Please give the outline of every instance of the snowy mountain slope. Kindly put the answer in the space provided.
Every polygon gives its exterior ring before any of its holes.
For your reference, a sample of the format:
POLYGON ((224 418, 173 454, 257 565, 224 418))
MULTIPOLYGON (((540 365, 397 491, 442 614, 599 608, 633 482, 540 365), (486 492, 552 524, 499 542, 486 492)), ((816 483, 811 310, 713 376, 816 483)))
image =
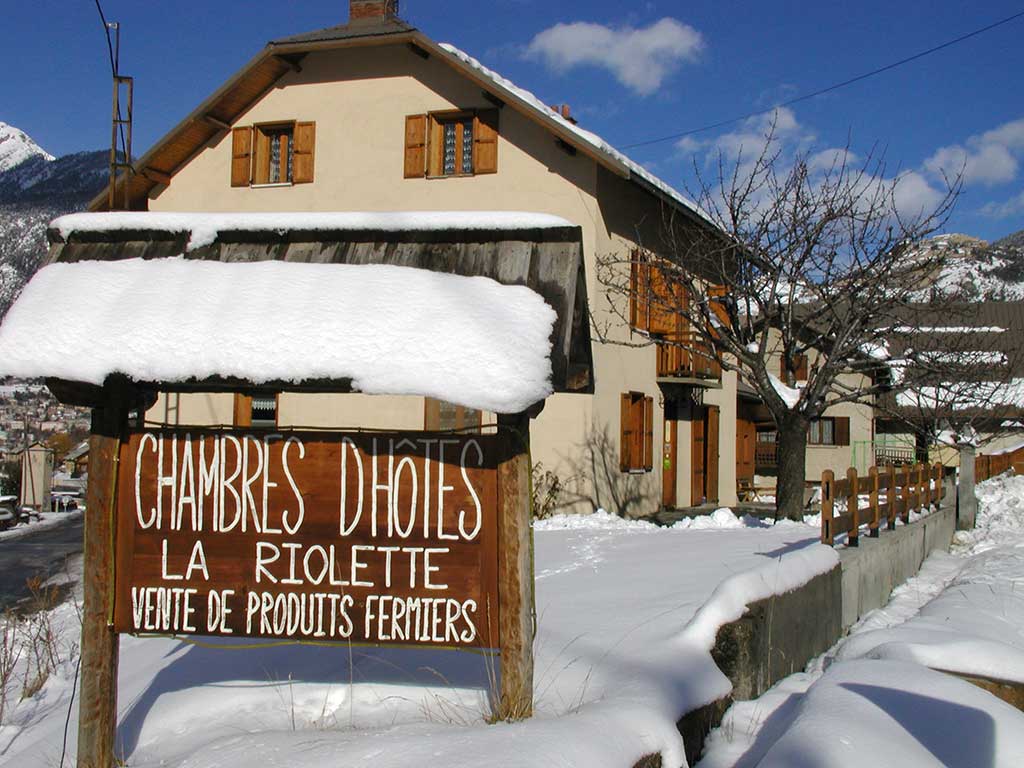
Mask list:
POLYGON ((948 260, 941 272, 928 280, 928 288, 945 294, 960 293, 966 298, 973 301, 996 300, 1012 301, 1024 299, 1024 229, 992 243, 963 234, 949 234, 937 236, 924 241, 910 258, 934 257, 942 252, 948 260))
POLYGON ((60 215, 84 209, 90 199, 102 189, 106 180, 108 156, 106 151, 81 152, 56 158, 43 150, 24 132, 0 121, 0 318, 4 315, 21 288, 37 269, 46 252, 46 228, 49 222, 60 215))
POLYGON ((0 173, 5 173, 29 161, 37 158, 45 162, 55 160, 53 156, 46 152, 25 133, 13 126, 0 122, 0 173))

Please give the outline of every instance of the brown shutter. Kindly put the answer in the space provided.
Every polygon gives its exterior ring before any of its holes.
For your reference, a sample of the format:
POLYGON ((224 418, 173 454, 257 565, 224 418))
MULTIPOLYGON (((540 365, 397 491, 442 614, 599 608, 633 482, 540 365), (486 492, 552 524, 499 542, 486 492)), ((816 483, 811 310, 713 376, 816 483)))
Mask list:
POLYGON ((850 421, 849 417, 834 417, 834 438, 836 446, 846 446, 850 445, 850 421))
POLYGON ((808 379, 808 356, 805 354, 800 354, 796 356, 796 367, 795 376, 797 381, 802 381, 806 382, 808 379))
POLYGON ((236 393, 234 396, 234 426, 239 427, 250 427, 252 423, 252 399, 251 395, 236 393))
POLYGON ((632 415, 631 402, 632 399, 630 393, 622 393, 620 400, 620 471, 627 471, 632 468, 632 461, 631 450, 633 437, 633 433, 631 419, 632 415))
POLYGON ((631 253, 630 274, 630 326, 636 330, 649 331, 650 311, 649 293, 650 287, 650 262, 638 248, 631 253))
POLYGON ((294 146, 292 183, 310 183, 314 181, 315 135, 315 122, 299 122, 295 124, 294 135, 294 146))
POLYGON ((648 307, 650 332, 673 338, 684 329, 684 319, 678 310, 687 306, 687 299, 684 287, 674 282, 659 266, 652 266, 649 273, 650 287, 649 299, 652 303, 648 307))
POLYGON ((427 114, 406 116, 405 136, 404 178, 423 178, 426 174, 426 148, 427 126, 427 114))
POLYGON ((474 173, 478 174, 497 173, 498 133, 498 110, 493 110, 481 110, 475 114, 473 123, 474 137, 474 156, 473 161, 474 173))
POLYGON ((231 187, 240 187, 249 186, 251 179, 253 131, 251 126, 236 128, 232 130, 232 148, 231 187))
POLYGON ((643 413, 644 444, 643 442, 644 461, 643 463, 645 471, 651 471, 653 467, 653 397, 646 397, 642 399, 644 408, 643 413))

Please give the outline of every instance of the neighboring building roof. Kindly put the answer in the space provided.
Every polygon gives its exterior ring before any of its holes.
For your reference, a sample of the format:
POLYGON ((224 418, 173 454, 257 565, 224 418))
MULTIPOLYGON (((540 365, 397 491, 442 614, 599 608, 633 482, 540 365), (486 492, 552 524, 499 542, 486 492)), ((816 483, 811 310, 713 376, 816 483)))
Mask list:
MULTIPOLYGON (((308 53, 353 45, 369 45, 407 42, 425 54, 438 57, 502 101, 546 128, 557 137, 619 176, 630 180, 702 224, 710 223, 708 217, 696 204, 593 133, 585 130, 553 111, 532 93, 513 84, 452 45, 437 43, 403 21, 397 19, 373 24, 341 25, 271 41, 261 52, 135 163, 137 172, 129 181, 129 197, 139 204, 158 183, 164 183, 206 143, 228 128, 247 109, 274 85, 279 78, 293 68, 301 68, 300 61, 308 53)), ((89 210, 105 210, 108 193, 107 189, 91 202, 89 210)), ((116 189, 119 201, 123 195, 123 180, 116 189)))
POLYGON ((88 440, 82 442, 77 446, 66 454, 63 460, 76 460, 88 454, 90 446, 88 440))

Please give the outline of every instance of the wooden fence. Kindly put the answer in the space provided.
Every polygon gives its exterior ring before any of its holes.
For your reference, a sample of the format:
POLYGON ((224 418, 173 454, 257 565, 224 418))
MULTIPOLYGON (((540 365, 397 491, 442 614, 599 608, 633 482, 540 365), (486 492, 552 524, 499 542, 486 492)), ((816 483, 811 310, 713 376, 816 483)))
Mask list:
POLYGON ((980 482, 1012 469, 1016 475, 1024 475, 1024 448, 1019 448, 1011 452, 992 455, 978 455, 975 459, 975 482, 980 482))
POLYGON ((871 467, 866 475, 859 478, 855 468, 848 469, 846 479, 836 480, 831 470, 823 471, 821 491, 822 544, 833 545, 837 535, 847 533, 847 546, 858 546, 861 525, 867 524, 870 537, 878 537, 884 521, 888 530, 895 530, 897 517, 908 523, 910 511, 931 505, 938 506, 945 494, 942 464, 928 466, 924 464, 878 467, 871 467), (834 515, 838 507, 840 514, 834 515))

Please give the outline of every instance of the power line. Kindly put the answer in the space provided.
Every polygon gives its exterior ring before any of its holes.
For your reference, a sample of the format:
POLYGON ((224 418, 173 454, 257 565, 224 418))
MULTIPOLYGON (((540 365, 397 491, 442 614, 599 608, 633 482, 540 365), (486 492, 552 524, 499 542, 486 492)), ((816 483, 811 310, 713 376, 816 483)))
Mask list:
POLYGON ((775 110, 817 97, 896 68, 962 42, 1015 20, 1024 16, 1024 10, 1001 20, 970 32, 926 50, 892 63, 818 90, 794 98, 765 109, 751 112, 744 115, 675 134, 626 145, 622 149, 631 149, 660 143, 715 129, 775 111, 775 110))

